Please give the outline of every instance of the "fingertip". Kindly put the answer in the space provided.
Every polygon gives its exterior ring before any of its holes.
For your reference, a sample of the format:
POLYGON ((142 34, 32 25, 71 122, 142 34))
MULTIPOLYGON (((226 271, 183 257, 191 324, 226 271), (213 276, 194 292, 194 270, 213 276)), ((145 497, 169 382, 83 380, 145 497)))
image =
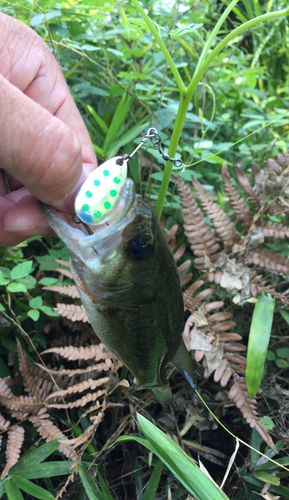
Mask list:
POLYGON ((32 195, 27 195, 22 198, 7 211, 4 217, 3 224, 3 231, 11 237, 16 236, 24 237, 21 241, 32 236, 41 235, 53 235, 54 233, 48 223, 39 206, 36 198, 32 195))

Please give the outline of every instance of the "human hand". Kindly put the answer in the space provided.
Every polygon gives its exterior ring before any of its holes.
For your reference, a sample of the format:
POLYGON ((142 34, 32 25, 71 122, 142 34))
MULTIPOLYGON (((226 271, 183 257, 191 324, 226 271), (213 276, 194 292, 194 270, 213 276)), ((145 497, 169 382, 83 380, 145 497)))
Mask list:
POLYGON ((12 17, 0 13, 0 168, 5 171, 11 192, 8 193, 4 175, 0 170, 0 246, 13 246, 33 235, 46 235, 53 234, 38 204, 37 199, 49 204, 61 211, 73 213, 73 204, 76 193, 87 176, 97 165, 95 154, 88 132, 73 99, 57 62, 45 42, 31 29, 12 17))

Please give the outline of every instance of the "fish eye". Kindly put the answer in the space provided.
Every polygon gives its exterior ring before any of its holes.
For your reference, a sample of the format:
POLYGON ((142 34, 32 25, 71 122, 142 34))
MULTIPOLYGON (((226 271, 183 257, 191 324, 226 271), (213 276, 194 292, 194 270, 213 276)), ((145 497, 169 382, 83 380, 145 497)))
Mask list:
POLYGON ((135 260, 144 260, 148 259, 153 252, 153 245, 154 244, 150 243, 151 239, 146 239, 145 237, 142 237, 138 238, 134 238, 129 241, 127 247, 127 252, 130 257, 135 260))

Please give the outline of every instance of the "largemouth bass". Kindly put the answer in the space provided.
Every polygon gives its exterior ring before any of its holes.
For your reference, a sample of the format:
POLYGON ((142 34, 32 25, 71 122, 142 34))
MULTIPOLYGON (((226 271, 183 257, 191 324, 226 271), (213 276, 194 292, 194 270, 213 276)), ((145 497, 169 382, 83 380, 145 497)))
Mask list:
POLYGON ((90 322, 98 337, 127 367, 135 377, 135 382, 138 386, 151 388, 158 400, 164 405, 172 401, 172 392, 165 375, 165 366, 170 361, 183 374, 193 379, 194 372, 191 358, 182 339, 184 316, 184 307, 179 277, 175 262, 159 225, 156 212, 136 194, 132 180, 126 179, 114 218, 107 226, 90 235, 85 234, 82 229, 73 224, 71 217, 61 213, 41 203, 45 215, 52 228, 68 247, 71 257, 70 261, 72 273, 90 322))

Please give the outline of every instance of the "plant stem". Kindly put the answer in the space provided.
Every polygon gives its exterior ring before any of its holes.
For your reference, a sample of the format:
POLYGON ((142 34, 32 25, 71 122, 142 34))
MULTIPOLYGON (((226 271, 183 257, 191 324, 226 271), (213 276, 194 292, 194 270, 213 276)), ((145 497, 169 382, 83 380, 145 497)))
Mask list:
MULTIPOLYGON (((238 0, 232 0, 220 18, 209 37, 204 47, 196 68, 192 79, 188 87, 185 86, 183 81, 155 25, 147 15, 137 0, 132 0, 132 2, 140 14, 143 18, 163 53, 175 78, 178 87, 180 92, 180 102, 171 139, 169 150, 168 154, 172 157, 175 156, 179 140, 189 105, 199 83, 205 72, 222 49, 239 34, 256 25, 274 18, 283 16, 289 14, 289 7, 280 11, 276 11, 259 16, 246 22, 227 35, 212 51, 207 57, 207 55, 215 39, 222 24, 225 20, 230 12, 235 6, 238 0)), ((160 219, 171 175, 173 164, 168 161, 165 166, 164 174, 157 202, 156 209, 160 219)))
MULTIPOLYGON (((183 92, 185 93, 181 93, 181 97, 179 106, 172 135, 169 149, 168 154, 172 157, 175 155, 177 148, 183 125, 185 118, 190 102, 187 92, 183 92)), ((162 181, 157 202, 156 209, 159 218, 160 218, 168 187, 170 180, 173 164, 171 161, 167 161, 165 165, 164 175, 162 181)))
POLYGON ((147 15, 144 10, 139 3, 138 0, 131 0, 137 10, 143 18, 159 46, 164 55, 167 62, 175 78, 178 87, 180 92, 184 92, 186 88, 184 83, 179 72, 174 63, 172 58, 165 45, 155 25, 152 21, 147 15))
POLYGON ((289 7, 280 11, 276 11, 262 15, 258 17, 248 21, 242 25, 235 29, 224 38, 214 49, 209 55, 200 68, 195 73, 190 84, 187 89, 189 94, 192 96, 194 94, 197 85, 201 79, 203 75, 210 65, 215 58, 224 47, 237 36, 244 31, 251 28, 259 23, 267 21, 273 18, 280 17, 289 14, 289 7))

